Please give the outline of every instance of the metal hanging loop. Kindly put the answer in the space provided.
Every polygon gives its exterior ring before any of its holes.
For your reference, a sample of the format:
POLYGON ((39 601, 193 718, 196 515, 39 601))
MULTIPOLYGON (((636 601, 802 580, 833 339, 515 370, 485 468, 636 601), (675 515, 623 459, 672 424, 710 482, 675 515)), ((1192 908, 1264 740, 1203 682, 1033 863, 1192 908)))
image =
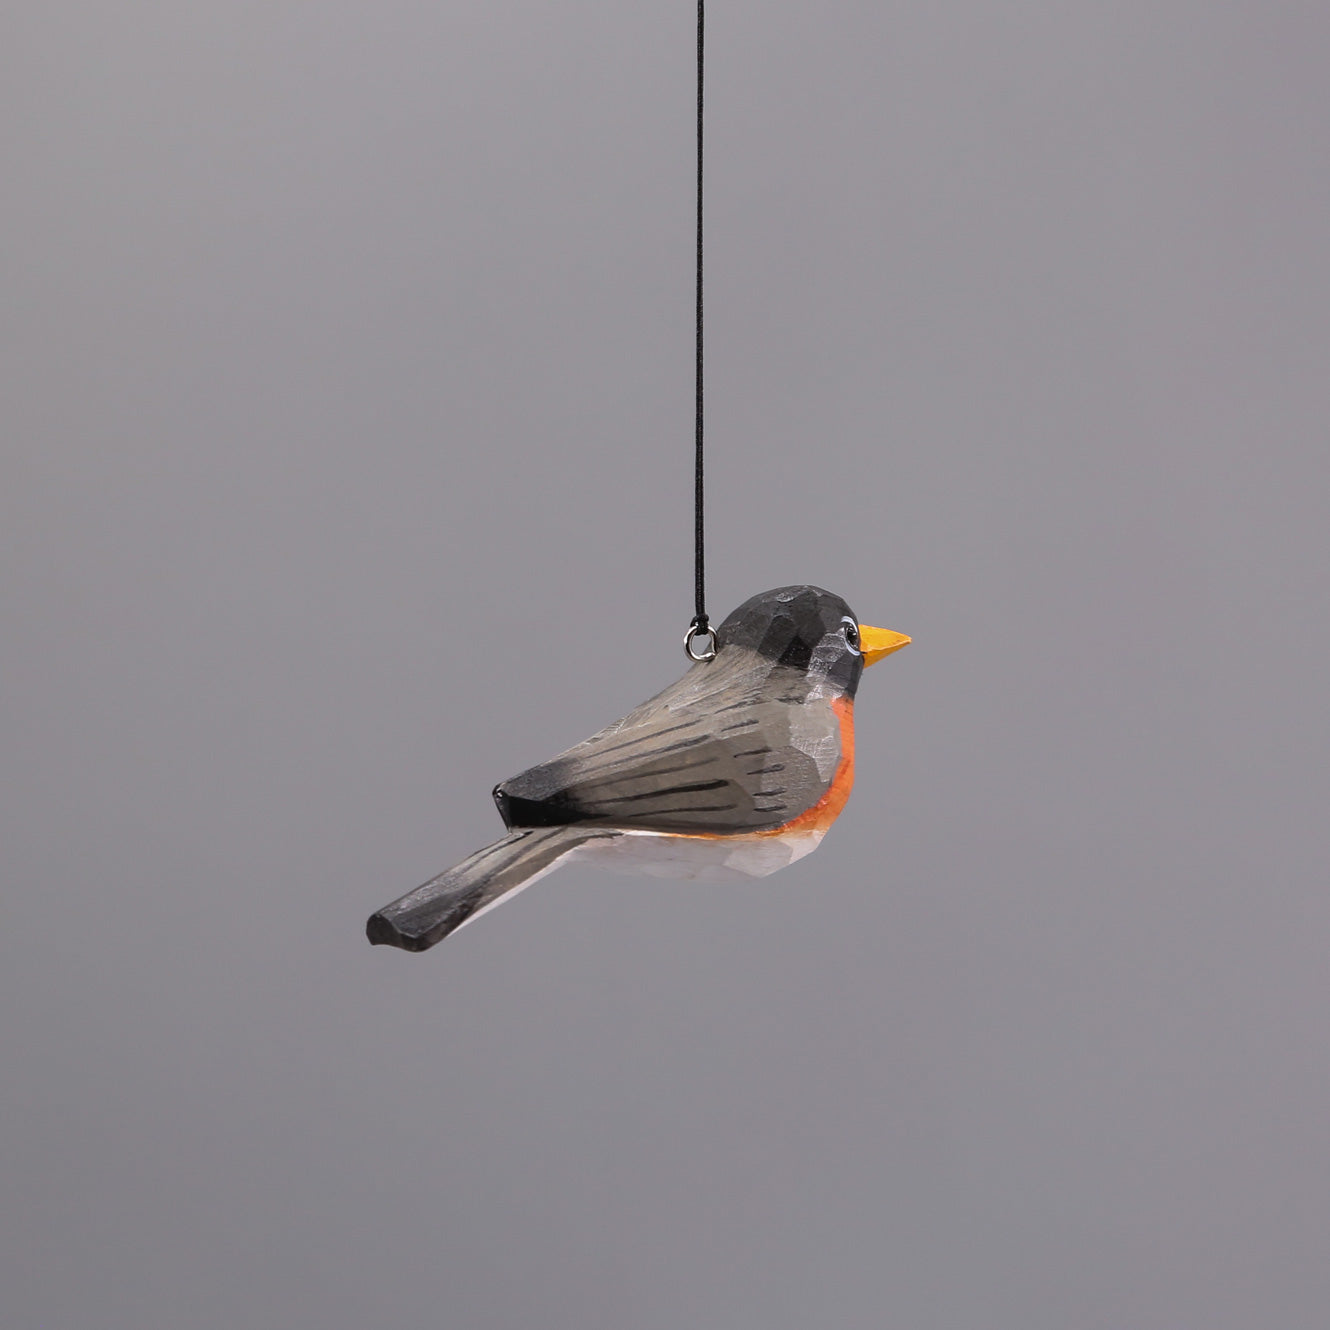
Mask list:
POLYGON ((717 640, 715 628, 708 626, 700 629, 695 619, 689 626, 684 639, 685 651, 689 658, 696 663, 706 662, 715 658, 717 651, 717 640), (699 638, 707 638, 707 644, 699 655, 694 649, 694 643, 699 638))

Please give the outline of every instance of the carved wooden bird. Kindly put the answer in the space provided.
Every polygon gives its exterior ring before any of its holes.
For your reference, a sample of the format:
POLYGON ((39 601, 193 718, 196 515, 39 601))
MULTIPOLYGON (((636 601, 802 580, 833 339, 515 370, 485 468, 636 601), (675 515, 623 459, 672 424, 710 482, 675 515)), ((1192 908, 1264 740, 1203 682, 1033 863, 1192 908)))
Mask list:
POLYGON ((903 634, 862 625, 841 597, 807 584, 770 590, 743 603, 715 631, 715 657, 694 664, 681 679, 593 737, 497 786, 493 793, 508 834, 369 917, 369 941, 420 952, 558 866, 577 861, 655 875, 719 880, 769 875, 813 850, 845 806, 854 777, 854 697, 863 670, 911 641, 903 634))

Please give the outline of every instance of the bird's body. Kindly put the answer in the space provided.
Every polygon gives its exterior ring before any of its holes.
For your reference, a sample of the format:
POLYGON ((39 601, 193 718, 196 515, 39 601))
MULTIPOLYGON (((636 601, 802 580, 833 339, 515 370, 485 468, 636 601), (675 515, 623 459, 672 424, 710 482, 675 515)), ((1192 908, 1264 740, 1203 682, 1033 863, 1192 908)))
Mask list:
POLYGON ((695 664, 681 679, 590 739, 496 787, 494 795, 509 835, 370 917, 369 940, 421 951, 512 893, 572 859, 648 874, 717 880, 765 876, 814 849, 847 802, 854 775, 853 700, 863 666, 909 642, 901 635, 861 626, 840 598, 812 586, 779 588, 745 602, 716 631, 716 658, 695 664))

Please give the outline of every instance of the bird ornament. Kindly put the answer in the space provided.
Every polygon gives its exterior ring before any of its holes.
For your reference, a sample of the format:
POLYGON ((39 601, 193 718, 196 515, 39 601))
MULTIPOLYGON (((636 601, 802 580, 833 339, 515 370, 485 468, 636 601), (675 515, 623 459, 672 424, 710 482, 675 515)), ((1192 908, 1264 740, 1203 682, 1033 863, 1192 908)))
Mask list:
POLYGON ((911 642, 906 635, 862 624, 841 597, 814 586, 800 585, 769 590, 744 602, 714 630, 714 654, 695 662, 679 680, 584 742, 496 786, 492 793, 507 830, 505 836, 371 915, 366 926, 370 942, 421 952, 555 869, 575 862, 656 876, 721 881, 767 876, 814 850, 844 808, 854 780, 854 699, 863 670, 911 642))

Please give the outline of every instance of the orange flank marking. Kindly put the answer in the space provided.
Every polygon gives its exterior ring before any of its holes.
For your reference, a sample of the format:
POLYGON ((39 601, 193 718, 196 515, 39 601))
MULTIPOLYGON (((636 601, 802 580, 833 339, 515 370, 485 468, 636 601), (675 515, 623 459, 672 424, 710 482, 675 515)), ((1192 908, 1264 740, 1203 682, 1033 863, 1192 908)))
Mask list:
POLYGON ((854 782, 854 735, 852 699, 843 696, 830 700, 840 722, 841 756, 831 784, 822 798, 803 813, 778 827, 753 833, 760 836, 778 836, 807 831, 825 832, 841 813, 849 797, 854 782))

